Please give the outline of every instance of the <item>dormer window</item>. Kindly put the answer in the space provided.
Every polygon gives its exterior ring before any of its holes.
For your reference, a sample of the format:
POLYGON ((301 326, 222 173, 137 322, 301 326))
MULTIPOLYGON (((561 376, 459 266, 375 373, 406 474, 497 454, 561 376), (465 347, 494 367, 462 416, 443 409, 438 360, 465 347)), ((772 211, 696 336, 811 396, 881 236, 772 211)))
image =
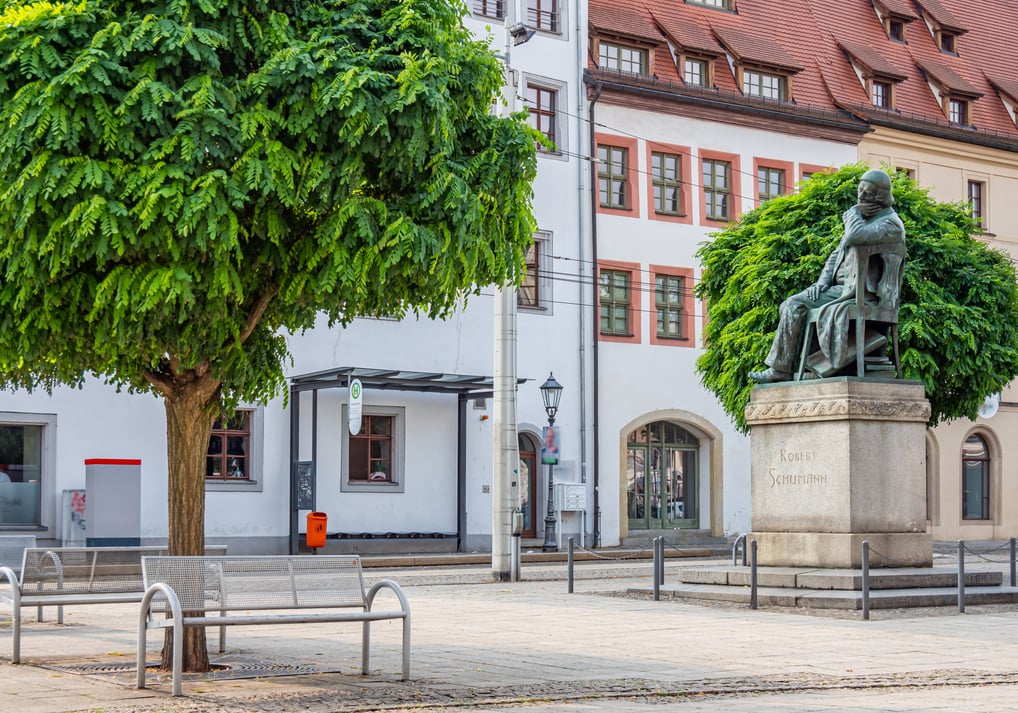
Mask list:
POLYGON ((601 41, 598 48, 599 58, 599 68, 603 70, 612 71, 644 76, 648 75, 648 52, 644 49, 612 42, 601 41))
POLYGON ((786 96, 786 78, 780 75, 754 70, 745 69, 742 73, 742 87, 744 95, 782 101, 786 96))
POLYGON ((893 19, 888 19, 886 29, 889 39, 899 42, 905 43, 905 24, 901 20, 893 19))
POLYGON ((950 121, 955 124, 970 125, 970 103, 966 100, 954 98, 948 98, 948 116, 950 121))
POLYGON ((684 63, 684 73, 683 77, 686 84, 698 86, 707 86, 706 79, 707 71, 706 62, 702 60, 690 59, 686 59, 684 63))
POLYGON ((714 85, 713 68, 713 60, 703 56, 677 53, 676 64, 681 70, 682 77, 686 85, 700 87, 710 87, 714 85))
POLYGON ((734 10, 734 0, 686 0, 686 4, 699 5, 727 10, 734 10))
POLYGON ((921 15, 937 47, 941 53, 953 55, 958 54, 958 37, 968 31, 950 12, 946 7, 936 0, 916 0, 916 4, 921 8, 921 15))
POLYGON ((886 109, 892 108, 891 101, 891 96, 892 88, 890 82, 880 81, 872 81, 871 93, 872 102, 875 107, 886 109))
POLYGON ((957 52, 957 35, 944 31, 940 31, 940 48, 943 53, 955 55, 957 52))

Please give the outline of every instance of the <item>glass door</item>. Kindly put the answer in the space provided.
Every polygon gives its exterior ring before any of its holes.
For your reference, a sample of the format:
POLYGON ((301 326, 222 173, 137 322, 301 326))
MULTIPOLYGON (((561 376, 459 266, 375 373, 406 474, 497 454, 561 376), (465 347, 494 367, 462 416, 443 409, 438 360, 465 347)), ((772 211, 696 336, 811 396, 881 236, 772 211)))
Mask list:
POLYGON ((633 431, 628 440, 626 475, 627 501, 626 512, 629 529, 658 529, 695 528, 699 526, 697 507, 698 440, 676 424, 657 422, 633 431))

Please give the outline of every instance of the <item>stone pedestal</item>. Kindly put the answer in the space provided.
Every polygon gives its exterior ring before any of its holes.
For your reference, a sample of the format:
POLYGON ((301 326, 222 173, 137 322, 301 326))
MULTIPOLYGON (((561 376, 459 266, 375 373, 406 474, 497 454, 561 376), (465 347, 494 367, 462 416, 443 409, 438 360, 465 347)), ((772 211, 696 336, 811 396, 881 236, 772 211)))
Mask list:
POLYGON ((932 538, 926 526, 925 432, 931 409, 920 384, 910 381, 842 377, 775 384, 754 388, 745 416, 751 430, 752 539, 757 541, 759 565, 860 568, 862 540, 870 541, 871 567, 932 566, 932 538))

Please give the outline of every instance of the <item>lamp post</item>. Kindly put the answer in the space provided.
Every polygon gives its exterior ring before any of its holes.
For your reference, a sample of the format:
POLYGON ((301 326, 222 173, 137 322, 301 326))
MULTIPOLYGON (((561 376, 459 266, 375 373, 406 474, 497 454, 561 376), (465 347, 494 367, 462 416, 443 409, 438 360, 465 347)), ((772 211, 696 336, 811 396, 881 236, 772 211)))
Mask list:
POLYGON ((555 436, 554 428, 555 418, 559 405, 563 388, 555 379, 552 372, 545 383, 540 386, 541 395, 548 418, 548 424, 545 441, 542 447, 542 461, 548 465, 548 478, 547 511, 545 521, 545 537, 542 549, 546 551, 557 551, 556 536, 556 520, 554 508, 554 492, 553 469, 558 460, 558 440, 555 436), (551 438, 547 437, 550 432, 551 438))

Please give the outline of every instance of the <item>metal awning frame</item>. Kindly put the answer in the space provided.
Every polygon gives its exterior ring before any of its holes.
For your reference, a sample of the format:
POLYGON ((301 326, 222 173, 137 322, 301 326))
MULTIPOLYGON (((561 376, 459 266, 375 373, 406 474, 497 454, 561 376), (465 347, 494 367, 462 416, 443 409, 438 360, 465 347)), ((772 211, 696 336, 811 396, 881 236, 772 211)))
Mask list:
MULTIPOLYGON (((474 399, 488 398, 493 395, 493 377, 416 371, 354 367, 335 367, 329 369, 290 377, 290 523, 290 554, 299 552, 299 525, 297 505, 297 468, 301 429, 300 399, 304 392, 311 392, 312 403, 311 414, 311 445, 312 477, 317 479, 318 391, 324 389, 347 388, 354 379, 359 379, 364 389, 404 391, 456 395, 458 400, 457 451, 457 551, 461 550, 466 534, 466 432, 467 402, 474 399)), ((525 383, 528 379, 518 378, 517 384, 525 383)))

